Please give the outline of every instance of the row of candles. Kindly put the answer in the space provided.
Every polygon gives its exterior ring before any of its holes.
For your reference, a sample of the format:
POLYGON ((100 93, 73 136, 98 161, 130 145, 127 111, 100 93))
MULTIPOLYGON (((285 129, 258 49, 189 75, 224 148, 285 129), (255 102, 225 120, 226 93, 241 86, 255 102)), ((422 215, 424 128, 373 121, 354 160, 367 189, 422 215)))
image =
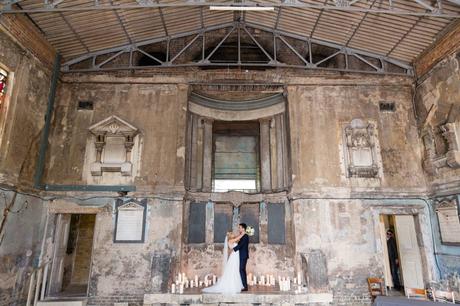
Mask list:
POLYGON ((188 279, 188 277, 184 274, 186 273, 179 273, 176 278, 175 282, 171 286, 171 293, 177 293, 182 294, 184 290, 184 289, 191 288, 195 288, 208 287, 208 286, 216 284, 217 280, 217 279, 216 275, 206 275, 204 279, 205 280, 200 280, 197 274, 193 279, 188 279))
MULTIPOLYGON (((179 273, 176 278, 175 282, 171 286, 171 293, 175 294, 176 293, 183 294, 184 289, 191 288, 199 288, 211 286, 216 284, 217 280, 216 275, 206 275, 203 281, 196 274, 192 280, 188 278, 185 273, 179 273)), ((300 293, 302 289, 302 278, 301 273, 298 273, 296 277, 292 279, 289 277, 284 277, 278 276, 278 283, 280 291, 292 291, 292 286, 296 286, 295 292, 300 293)), ((259 286, 276 287, 276 280, 275 276, 270 274, 258 276, 254 275, 250 273, 248 276, 248 286, 259 286)))

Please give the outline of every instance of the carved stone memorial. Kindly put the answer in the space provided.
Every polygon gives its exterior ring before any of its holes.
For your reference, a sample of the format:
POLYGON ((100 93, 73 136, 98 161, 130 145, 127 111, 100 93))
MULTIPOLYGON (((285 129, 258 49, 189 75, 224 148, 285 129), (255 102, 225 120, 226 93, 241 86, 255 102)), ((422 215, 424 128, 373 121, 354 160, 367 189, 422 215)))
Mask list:
POLYGON ((94 143, 96 150, 95 162, 90 165, 91 175, 96 176, 101 176, 103 172, 119 172, 124 176, 131 176, 133 167, 131 154, 134 143, 134 139, 140 130, 116 116, 110 116, 104 120, 91 126, 89 129, 94 136, 94 143))
POLYGON ((348 177, 372 178, 377 177, 379 170, 377 162, 377 155, 375 145, 375 128, 374 124, 365 122, 359 119, 354 119, 350 124, 345 127, 345 158, 347 173, 348 177))

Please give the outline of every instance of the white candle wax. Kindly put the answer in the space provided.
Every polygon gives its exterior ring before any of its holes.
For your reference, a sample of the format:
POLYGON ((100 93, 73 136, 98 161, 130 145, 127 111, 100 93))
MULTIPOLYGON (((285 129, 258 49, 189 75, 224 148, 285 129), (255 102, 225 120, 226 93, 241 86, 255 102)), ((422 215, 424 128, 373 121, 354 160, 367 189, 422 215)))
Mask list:
POLYGON ((213 285, 215 285, 217 280, 216 275, 213 275, 213 285))
POLYGON ((194 280, 195 280, 195 284, 198 284, 198 277, 196 274, 194 280))
POLYGON ((260 283, 262 286, 265 285, 265 276, 262 275, 261 278, 260 283))
POLYGON ((190 288, 194 288, 194 282, 192 279, 190 282, 190 288))
POLYGON ((179 294, 183 294, 184 290, 184 287, 182 283, 179 287, 179 294))
POLYGON ((180 272, 178 275, 178 282, 181 283, 182 283, 182 275, 180 272))
POLYGON ((199 281, 199 287, 202 287, 203 286, 203 282, 201 281, 199 281))
POLYGON ((189 286, 189 282, 187 279, 185 282, 185 288, 188 288, 189 286))
POLYGON ((171 285, 171 293, 174 294, 175 294, 175 290, 176 286, 174 283, 171 285))
POLYGON ((302 283, 302 277, 301 272, 298 272, 297 277, 298 284, 301 285, 302 283))

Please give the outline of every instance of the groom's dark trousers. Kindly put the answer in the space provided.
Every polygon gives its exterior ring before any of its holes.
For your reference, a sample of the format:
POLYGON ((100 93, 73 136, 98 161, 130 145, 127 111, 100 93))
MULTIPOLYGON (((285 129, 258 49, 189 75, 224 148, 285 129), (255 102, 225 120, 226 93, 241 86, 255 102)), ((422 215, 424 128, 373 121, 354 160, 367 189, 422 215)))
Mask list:
POLYGON ((234 247, 234 252, 239 251, 240 265, 240 274, 243 286, 246 290, 248 288, 247 281, 246 267, 247 261, 249 257, 249 253, 248 249, 249 243, 249 238, 246 234, 239 240, 238 245, 234 247))

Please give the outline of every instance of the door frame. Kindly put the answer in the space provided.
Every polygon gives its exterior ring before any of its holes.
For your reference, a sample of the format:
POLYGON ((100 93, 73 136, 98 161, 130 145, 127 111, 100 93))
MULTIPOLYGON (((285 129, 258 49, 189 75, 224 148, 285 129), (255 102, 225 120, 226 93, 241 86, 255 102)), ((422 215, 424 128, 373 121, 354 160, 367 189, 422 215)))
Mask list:
MULTIPOLYGON (((70 214, 68 215, 77 214, 81 215, 86 214, 91 214, 95 215, 94 234, 93 232, 92 246, 88 279, 88 283, 86 291, 86 296, 89 296, 90 286, 90 282, 92 274, 93 266, 94 252, 96 245, 96 234, 98 227, 99 217, 100 213, 107 213, 107 207, 95 206, 81 206, 73 202, 68 201, 66 200, 60 199, 54 201, 50 203, 48 211, 49 215, 55 215, 56 219, 59 214, 70 214)), ((53 296, 49 294, 49 283, 47 283, 46 297, 50 297, 53 296)), ((51 254, 53 260, 54 260, 55 246, 54 244, 53 246, 51 254)), ((52 235, 54 239, 55 232, 56 228, 55 227, 52 235)))
MULTIPOLYGON (((412 215, 414 218, 414 222, 419 250, 422 264, 422 269, 423 281, 425 285, 436 278, 436 260, 434 256, 434 249, 432 237, 433 233, 430 226, 430 216, 425 204, 418 204, 416 200, 409 203, 402 204, 397 202, 392 205, 386 205, 382 204, 372 205, 372 211, 374 222, 374 235, 376 238, 376 251, 380 256, 380 258, 385 258, 384 248, 383 245, 387 241, 382 239, 380 216, 383 215, 412 215)), ((384 267, 382 263, 381 267, 382 275, 384 275, 384 267)))

